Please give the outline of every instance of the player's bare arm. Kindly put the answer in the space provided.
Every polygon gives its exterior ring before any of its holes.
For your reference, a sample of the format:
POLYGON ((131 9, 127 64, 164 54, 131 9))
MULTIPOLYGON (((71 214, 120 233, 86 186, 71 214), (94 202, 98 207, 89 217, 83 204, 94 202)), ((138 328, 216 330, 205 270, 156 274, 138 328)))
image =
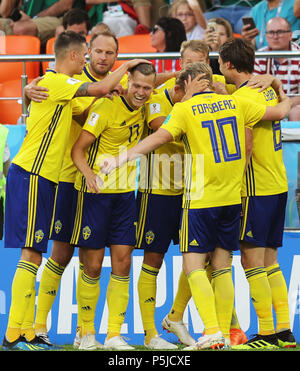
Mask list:
POLYGON ((100 169, 102 173, 107 174, 111 173, 114 169, 121 166, 127 162, 132 161, 138 158, 139 156, 147 154, 158 148, 164 144, 168 142, 173 141, 173 136, 166 130, 160 127, 156 132, 147 137, 140 142, 138 144, 127 151, 122 152, 118 157, 114 158, 110 158, 104 159, 100 165, 100 169))
POLYGON ((148 61, 143 59, 134 59, 127 62, 122 65, 117 69, 100 81, 92 83, 87 82, 81 85, 78 89, 74 96, 74 97, 81 97, 92 96, 101 97, 106 95, 110 93, 119 83, 125 73, 132 68, 141 63, 152 63, 148 61))
POLYGON ((100 193, 99 185, 101 185, 101 181, 99 177, 95 174, 88 164, 86 159, 85 154, 88 149, 95 140, 95 136, 87 131, 86 130, 82 130, 80 135, 73 147, 71 152, 71 156, 74 163, 78 170, 82 173, 86 180, 86 184, 89 191, 93 193, 100 193))

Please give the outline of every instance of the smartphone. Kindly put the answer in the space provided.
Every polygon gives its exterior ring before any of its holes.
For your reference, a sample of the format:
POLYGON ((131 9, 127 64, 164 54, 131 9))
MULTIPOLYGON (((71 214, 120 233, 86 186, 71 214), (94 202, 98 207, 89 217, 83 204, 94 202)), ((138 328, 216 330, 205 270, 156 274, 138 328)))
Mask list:
POLYGON ((8 17, 8 18, 12 19, 12 21, 16 22, 21 19, 22 16, 20 10, 17 8, 15 8, 8 17))
POLYGON ((216 22, 215 22, 211 21, 213 22, 208 22, 207 27, 209 31, 214 32, 216 31, 216 24, 217 26, 216 22))
POLYGON ((256 26, 253 18, 251 17, 243 17, 242 20, 244 25, 248 25, 247 31, 248 30, 250 30, 256 28, 256 26))

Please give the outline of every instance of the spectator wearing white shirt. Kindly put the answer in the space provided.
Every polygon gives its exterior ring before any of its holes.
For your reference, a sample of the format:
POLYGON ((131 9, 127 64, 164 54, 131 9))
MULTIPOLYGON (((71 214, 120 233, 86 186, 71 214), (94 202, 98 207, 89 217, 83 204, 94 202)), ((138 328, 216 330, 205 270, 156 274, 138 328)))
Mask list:
POLYGON ((196 39, 202 40, 204 35, 204 31, 206 27, 206 20, 202 10, 197 0, 178 0, 173 3, 170 12, 171 16, 180 20, 183 24, 186 32, 187 40, 191 40, 196 39))

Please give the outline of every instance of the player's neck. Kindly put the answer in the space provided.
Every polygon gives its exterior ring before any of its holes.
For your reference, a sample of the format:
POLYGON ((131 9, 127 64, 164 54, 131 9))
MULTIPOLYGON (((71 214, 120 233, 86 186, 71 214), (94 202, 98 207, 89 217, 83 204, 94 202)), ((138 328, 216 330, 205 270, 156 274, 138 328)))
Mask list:
POLYGON ((267 3, 268 7, 270 10, 275 8, 280 4, 281 0, 268 0, 267 3))
POLYGON ((67 75, 71 77, 74 75, 74 72, 65 61, 60 62, 56 60, 55 69, 57 73, 61 73, 67 75))
POLYGON ((237 89, 246 82, 252 77, 252 74, 248 73, 237 73, 234 79, 234 85, 235 85, 237 89))

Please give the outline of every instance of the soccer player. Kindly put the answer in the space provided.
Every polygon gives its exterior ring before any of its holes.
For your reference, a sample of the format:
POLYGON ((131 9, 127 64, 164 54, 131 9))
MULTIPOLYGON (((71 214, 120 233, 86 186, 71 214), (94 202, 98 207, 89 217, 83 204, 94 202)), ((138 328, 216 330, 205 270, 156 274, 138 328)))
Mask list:
MULTIPOLYGON (((56 192, 56 196, 55 209, 51 234, 50 239, 53 239, 53 245, 51 255, 48 260, 43 271, 40 283, 35 324, 35 331, 38 337, 42 337, 49 342, 47 334, 47 317, 55 299, 59 286, 62 274, 72 257, 74 252, 74 246, 70 245, 73 223, 71 211, 75 193, 74 186, 77 169, 73 163, 71 156, 71 150, 81 131, 81 125, 73 118, 68 143, 59 177, 59 182, 56 192)), ((89 53, 90 61, 85 65, 82 74, 73 76, 80 81, 93 82, 100 81, 107 76, 112 68, 117 56, 118 48, 118 42, 114 34, 110 32, 105 32, 95 36, 90 41, 89 53)), ((73 100, 73 116, 88 108, 94 100, 94 97, 81 97, 73 100)), ((80 332, 78 331, 74 342, 76 347, 84 348, 84 344, 80 344, 80 332)), ((121 85, 125 88, 127 83, 127 75, 124 75, 121 81, 121 85)), ((79 256, 80 264, 79 270, 84 269, 79 256)), ((80 317, 79 315, 77 327, 80 329, 80 317)), ((101 345, 97 342, 97 346, 101 345)))
MULTIPOLYGON (((81 74, 85 64, 85 56, 87 49, 85 39, 74 32, 68 31, 60 35, 55 42, 56 71, 47 72, 41 83, 48 89, 49 98, 41 103, 32 102, 30 106, 27 121, 27 132, 23 143, 18 153, 13 160, 7 178, 6 208, 5 217, 5 248, 21 248, 21 256, 17 267, 12 285, 12 296, 8 324, 3 343, 4 349, 23 349, 28 350, 41 348, 33 344, 39 341, 34 335, 32 339, 22 336, 22 328, 26 316, 34 312, 35 299, 35 278, 42 259, 42 253, 46 252, 50 229, 55 195, 55 189, 58 179, 70 130, 72 114, 72 99, 81 96, 103 96, 110 92, 121 79, 127 69, 141 62, 138 60, 130 61, 100 82, 89 83, 72 78, 73 74, 81 74)), ((41 345, 47 347, 47 344, 41 345)))
POLYGON ((143 131, 145 116, 145 110, 144 103, 149 99, 154 87, 156 74, 152 64, 141 64, 130 71, 128 78, 128 87, 124 95, 116 96, 111 100, 104 98, 97 102, 91 107, 89 116, 72 150, 72 158, 78 170, 75 185, 77 192, 77 201, 71 243, 80 247, 82 255, 84 268, 79 283, 82 287, 79 291, 79 299, 82 323, 82 341, 93 343, 95 335, 94 322, 95 311, 99 295, 99 280, 106 245, 110 247, 112 270, 107 292, 107 300, 109 312, 107 337, 103 348, 120 350, 133 349, 120 335, 122 325, 128 304, 131 260, 131 254, 136 242, 136 209, 135 196, 136 164, 131 164, 103 179, 99 178, 99 162, 104 155, 116 156, 122 151, 135 145, 140 139, 143 131))
MULTIPOLYGON (((146 158, 141 159, 140 166, 139 186, 137 196, 137 210, 139 216, 137 226, 137 242, 136 249, 144 249, 144 257, 141 271, 138 282, 139 303, 145 334, 145 346, 152 349, 177 349, 177 346, 166 341, 159 336, 155 324, 155 310, 157 283, 157 277, 163 261, 164 256, 167 251, 172 240, 175 244, 179 244, 179 232, 183 187, 183 162, 184 148, 182 143, 171 142, 148 154, 146 158)), ((180 102, 186 92, 176 82, 173 87, 165 90, 159 94, 153 94, 146 106, 146 124, 142 138, 158 130, 171 111, 175 103, 180 102)), ((196 343, 188 333, 186 327, 182 324, 179 340, 188 346, 196 343)), ((203 88, 207 88, 207 81, 201 80, 203 88)))
MULTIPOLYGON (((179 285, 175 300, 168 315, 165 316, 162 323, 163 328, 175 334, 183 344, 191 345, 192 339, 188 333, 185 326, 182 321, 185 308, 191 297, 191 294, 185 274, 180 274, 179 285)), ((190 40, 182 43, 180 52, 181 54, 181 58, 180 63, 182 68, 193 62, 204 62, 209 64, 209 47, 203 40, 190 40)), ((231 342, 234 344, 241 343, 247 341, 247 337, 240 327, 234 308, 233 309, 233 314, 230 333, 231 333, 231 342)), ((224 76, 212 74, 214 88, 218 87, 219 92, 221 83, 223 94, 225 85, 226 93, 232 94, 236 89, 235 85, 231 84, 226 84, 224 76)), ((155 90, 164 93, 167 88, 169 92, 174 87, 176 79, 172 78, 155 90)), ((208 261, 207 266, 207 272, 211 281, 211 267, 208 261)))
POLYGON ((222 347, 229 342, 229 330, 232 313, 234 294, 231 272, 231 252, 239 249, 239 226, 241 207, 241 184, 245 163, 245 125, 250 128, 262 119, 277 119, 285 116, 290 107, 289 101, 281 90, 283 101, 275 107, 268 107, 258 104, 254 106, 245 98, 234 96, 218 95, 211 91, 212 75, 211 68, 204 63, 196 63, 188 66, 180 73, 179 80, 184 88, 185 82, 201 73, 206 72, 204 77, 210 81, 210 87, 203 92, 194 94, 193 90, 188 90, 182 103, 177 103, 161 128, 146 138, 134 147, 114 158, 104 159, 100 166, 103 173, 108 174, 117 167, 121 167, 126 162, 148 153, 168 142, 182 138, 185 148, 185 181, 180 232, 180 249, 183 255, 183 269, 187 277, 194 301, 207 333, 199 339, 196 345, 185 349, 201 349, 222 347), (215 289, 213 290, 205 271, 205 263, 209 251, 211 254, 215 289))
MULTIPOLYGON (((207 44, 202 40, 190 40, 184 41, 181 45, 180 52, 181 56, 180 61, 180 65, 183 69, 187 64, 197 62, 204 62, 209 64, 209 48, 207 44)), ((162 92, 166 89, 172 88, 175 84, 176 76, 171 78, 156 88, 157 92, 162 92)), ((224 76, 220 75, 213 74, 213 85, 221 83, 225 86, 225 80, 224 76)), ((232 84, 226 84, 226 91, 230 94, 237 88, 232 84)))
MULTIPOLYGON (((244 345, 237 346, 245 349, 283 347, 295 347, 296 343, 290 328, 288 298, 286 283, 277 259, 278 248, 282 246, 282 242, 288 186, 285 168, 282 155, 281 130, 280 121, 264 120, 250 131, 249 137, 252 138, 252 153, 243 182, 242 193, 243 215, 240 234, 241 246, 241 261, 249 284, 252 301, 258 317, 259 327, 258 335, 251 339, 244 345), (276 314, 276 330, 274 327, 272 303, 276 314)), ((271 87, 262 91, 246 86, 253 73, 255 56, 253 48, 243 41, 235 39, 226 43, 220 49, 220 68, 227 81, 236 85, 237 89, 233 96, 247 97, 254 102, 270 106, 276 105, 278 101, 276 93, 271 87)))

